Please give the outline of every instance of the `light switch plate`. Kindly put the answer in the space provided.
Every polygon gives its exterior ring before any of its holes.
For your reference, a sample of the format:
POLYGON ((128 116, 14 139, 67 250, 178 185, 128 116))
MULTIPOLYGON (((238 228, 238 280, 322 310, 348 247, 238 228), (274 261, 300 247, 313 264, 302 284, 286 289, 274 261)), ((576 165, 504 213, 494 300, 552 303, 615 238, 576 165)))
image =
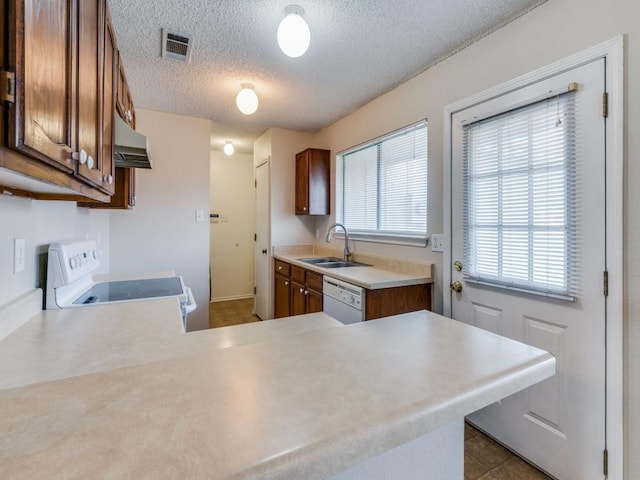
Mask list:
POLYGON ((14 239, 14 267, 13 269, 14 273, 18 273, 24 271, 25 267, 25 239, 14 239))
POLYGON ((200 209, 197 209, 196 212, 196 222, 201 223, 199 222, 204 222, 204 210, 200 209))
POLYGON ((432 234, 430 238, 431 248, 432 252, 443 252, 444 246, 444 235, 442 234, 432 234))

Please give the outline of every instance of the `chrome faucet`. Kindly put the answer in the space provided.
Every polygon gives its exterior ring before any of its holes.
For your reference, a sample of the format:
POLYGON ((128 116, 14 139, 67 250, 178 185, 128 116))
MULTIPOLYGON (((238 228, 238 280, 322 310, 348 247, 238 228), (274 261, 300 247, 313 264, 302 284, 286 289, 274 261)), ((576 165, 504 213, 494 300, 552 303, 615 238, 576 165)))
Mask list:
POLYGON ((352 255, 349 249, 348 244, 348 232, 345 226, 340 223, 333 223, 329 228, 326 237, 326 241, 327 243, 331 242, 332 238, 333 231, 336 227, 340 227, 343 229, 345 237, 344 256, 344 261, 350 261, 352 255))

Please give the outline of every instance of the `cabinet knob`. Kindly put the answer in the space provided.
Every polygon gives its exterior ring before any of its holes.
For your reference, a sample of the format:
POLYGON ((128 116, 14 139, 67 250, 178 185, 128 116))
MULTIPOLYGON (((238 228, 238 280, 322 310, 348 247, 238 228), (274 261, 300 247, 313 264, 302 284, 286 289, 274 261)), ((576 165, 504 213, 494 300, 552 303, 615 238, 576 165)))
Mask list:
POLYGON ((286 286, 290 285, 289 284, 289 281, 285 281, 284 284, 286 286))
POLYGON ((305 211, 307 211, 307 207, 305 205, 302 210, 305 211))
POLYGON ((72 159, 76 160, 80 162, 80 164, 85 164, 87 161, 87 155, 86 150, 82 149, 78 152, 73 152, 72 155, 72 159))
POLYGON ((278 266, 278 269, 279 271, 282 270, 282 266, 278 266))
POLYGON ((87 166, 89 169, 93 169, 95 162, 93 157, 89 155, 87 158, 87 166))
POLYGON ((304 293, 304 289, 302 288, 300 288, 299 291, 300 293, 304 293))
POLYGON ((113 176, 111 175, 107 175, 103 177, 104 182, 105 182, 110 185, 113 183, 113 176))
POLYGON ((304 293, 306 295, 308 295, 308 290, 305 290, 304 293))
POLYGON ((262 251, 263 252, 261 253, 266 255, 267 253, 267 249, 263 249, 262 251))

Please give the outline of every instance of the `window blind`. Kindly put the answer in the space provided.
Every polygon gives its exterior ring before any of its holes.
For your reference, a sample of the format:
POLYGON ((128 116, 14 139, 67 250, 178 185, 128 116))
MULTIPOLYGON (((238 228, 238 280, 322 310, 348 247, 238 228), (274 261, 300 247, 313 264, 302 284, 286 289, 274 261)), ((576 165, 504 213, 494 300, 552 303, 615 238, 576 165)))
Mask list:
POLYGON ((463 127, 464 183, 464 200, 463 215, 465 280, 575 301, 578 293, 577 195, 575 136, 575 93, 571 92, 534 103, 490 118, 471 123, 463 127))
POLYGON ((336 179, 336 220, 346 226, 351 236, 364 240, 393 242, 426 245, 427 233, 427 121, 421 122, 338 155, 336 179))

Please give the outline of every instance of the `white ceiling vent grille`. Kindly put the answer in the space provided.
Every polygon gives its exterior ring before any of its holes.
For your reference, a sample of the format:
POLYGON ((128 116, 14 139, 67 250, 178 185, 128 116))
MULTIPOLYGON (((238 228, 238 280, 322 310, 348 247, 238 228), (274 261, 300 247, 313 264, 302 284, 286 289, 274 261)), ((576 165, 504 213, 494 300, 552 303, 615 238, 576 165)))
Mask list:
POLYGON ((192 38, 187 35, 171 32, 166 29, 162 29, 162 57, 183 62, 189 62, 190 60, 192 48, 192 38))

